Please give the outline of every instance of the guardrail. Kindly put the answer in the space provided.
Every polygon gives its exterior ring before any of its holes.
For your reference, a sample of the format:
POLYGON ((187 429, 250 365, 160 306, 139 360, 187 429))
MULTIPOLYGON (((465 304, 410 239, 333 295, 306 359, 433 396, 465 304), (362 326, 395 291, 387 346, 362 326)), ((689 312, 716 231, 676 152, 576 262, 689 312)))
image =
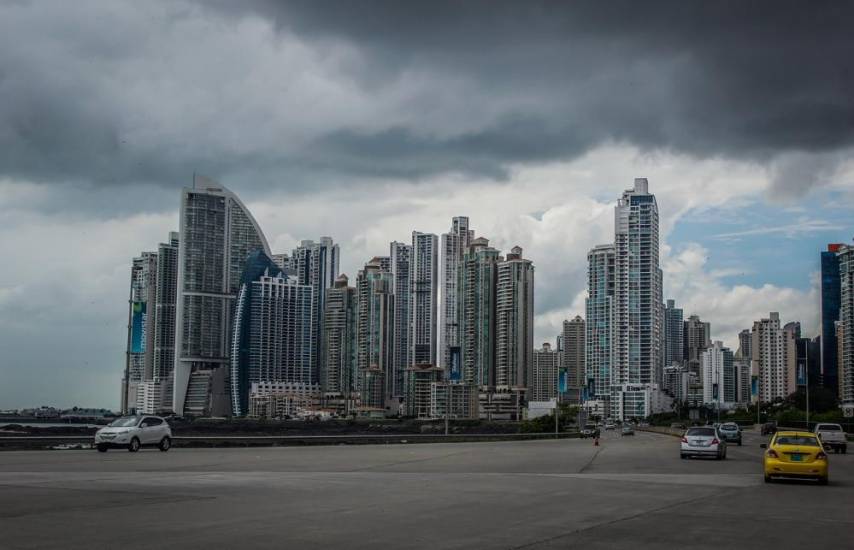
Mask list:
MULTIPOLYGON (((174 446, 183 447, 268 446, 286 446, 309 445, 391 443, 396 444, 421 443, 549 439, 566 439, 578 437, 578 432, 535 432, 537 433, 487 434, 365 434, 339 435, 218 435, 184 436, 177 435, 172 437, 174 446)), ((70 436, 52 435, 50 436, 0 436, 0 447, 25 447, 34 448, 40 443, 93 443, 93 436, 70 436)))
POLYGON ((662 434, 677 437, 682 437, 685 431, 684 429, 676 428, 663 427, 653 426, 641 428, 634 428, 638 431, 643 431, 662 434))

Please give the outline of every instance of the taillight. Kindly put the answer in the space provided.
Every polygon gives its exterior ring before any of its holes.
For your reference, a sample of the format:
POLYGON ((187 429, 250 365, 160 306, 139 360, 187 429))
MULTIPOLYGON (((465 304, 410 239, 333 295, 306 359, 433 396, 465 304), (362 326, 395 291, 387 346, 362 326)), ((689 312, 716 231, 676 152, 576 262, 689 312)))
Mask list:
POLYGON ((688 441, 686 437, 682 437, 681 440, 682 443, 688 443, 688 441))
POLYGON ((773 458, 778 458, 778 454, 772 449, 769 449, 767 452, 767 456, 773 458))
POLYGON ((716 438, 712 440, 711 445, 717 445, 721 442, 716 438))
POLYGON ((823 460, 827 459, 827 454, 822 451, 820 451, 816 454, 815 459, 818 460, 823 460))

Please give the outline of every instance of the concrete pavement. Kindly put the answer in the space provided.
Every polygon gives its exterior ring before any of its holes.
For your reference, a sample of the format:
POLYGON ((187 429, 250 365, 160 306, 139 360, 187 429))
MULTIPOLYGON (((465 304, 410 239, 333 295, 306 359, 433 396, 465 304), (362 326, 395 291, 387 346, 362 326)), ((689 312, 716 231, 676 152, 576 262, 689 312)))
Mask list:
POLYGON ((827 487, 797 483, 763 484, 761 473, 760 437, 747 434, 744 447, 729 446, 728 461, 679 460, 677 438, 644 432, 629 438, 605 431, 601 446, 594 447, 591 440, 554 440, 478 443, 229 449, 176 449, 168 453, 112 451, 106 454, 84 451, 0 452, 0 548, 148 548, 168 544, 178 548, 535 548, 802 548, 820 545, 847 548, 854 546, 854 455, 831 455, 831 484, 827 487))

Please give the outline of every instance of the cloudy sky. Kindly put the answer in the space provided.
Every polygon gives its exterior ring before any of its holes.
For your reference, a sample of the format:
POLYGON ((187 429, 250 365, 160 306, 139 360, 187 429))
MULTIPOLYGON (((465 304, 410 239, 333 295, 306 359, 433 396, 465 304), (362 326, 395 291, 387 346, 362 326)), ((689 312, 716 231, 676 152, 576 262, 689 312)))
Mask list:
POLYGON ((505 250, 518 243, 536 264, 537 341, 552 340, 563 319, 583 312, 587 249, 613 239, 613 205, 635 177, 647 177, 661 207, 665 295, 712 323, 713 336, 733 345, 738 331, 773 309, 816 334, 818 252, 829 242, 850 242, 854 233, 854 8, 846 2, 530 2, 132 2, 21 2, 0 3, 0 270, 0 409, 44 404, 117 407, 124 358, 130 259, 176 230, 179 193, 196 171, 217 179, 242 196, 277 252, 288 251, 301 239, 330 235, 342 246, 342 270, 351 275, 371 256, 387 253, 390 240, 408 240, 411 230, 445 232, 453 215, 469 215, 475 231, 505 250))

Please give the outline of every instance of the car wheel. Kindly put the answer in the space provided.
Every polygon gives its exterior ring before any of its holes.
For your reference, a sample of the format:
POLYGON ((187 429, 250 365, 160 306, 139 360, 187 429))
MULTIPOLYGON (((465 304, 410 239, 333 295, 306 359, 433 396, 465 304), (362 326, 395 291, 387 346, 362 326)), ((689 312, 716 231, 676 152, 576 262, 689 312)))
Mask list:
POLYGON ((171 447, 171 439, 168 437, 164 437, 161 441, 158 446, 159 450, 163 452, 167 452, 171 447))
POLYGON ((140 442, 138 438, 134 437, 131 441, 128 446, 128 451, 131 452, 136 452, 139 450, 140 446, 140 442))
POLYGON ((107 452, 108 448, 108 446, 103 444, 98 444, 97 447, 98 452, 107 452))
POLYGON ((737 444, 739 445, 737 446, 742 446, 742 440, 740 439, 737 444))
POLYGON ((769 484, 773 481, 771 477, 767 475, 765 475, 764 478, 764 482, 769 484))
POLYGON ((818 484, 821 485, 827 485, 828 483, 828 478, 826 477, 822 477, 818 479, 818 484))
POLYGON ((846 454, 847 452, 847 445, 842 447, 842 454, 846 454))
POLYGON ((685 459, 687 458, 685 454, 680 454, 680 458, 684 460, 685 459))

